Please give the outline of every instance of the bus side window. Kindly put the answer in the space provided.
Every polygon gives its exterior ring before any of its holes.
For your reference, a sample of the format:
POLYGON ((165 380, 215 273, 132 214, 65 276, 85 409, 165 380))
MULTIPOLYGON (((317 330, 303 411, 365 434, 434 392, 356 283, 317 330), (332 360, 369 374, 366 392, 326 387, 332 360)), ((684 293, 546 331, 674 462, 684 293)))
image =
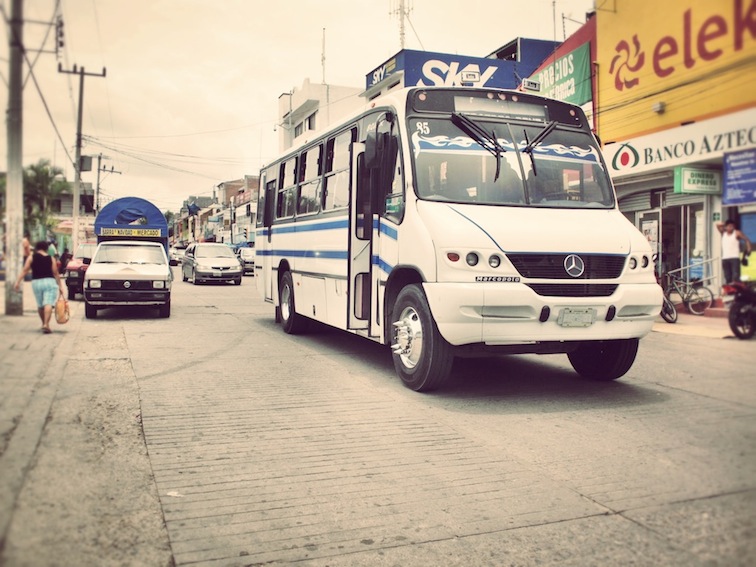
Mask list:
POLYGON ((319 145, 305 152, 302 156, 302 161, 300 169, 300 185, 298 202, 297 207, 297 214, 304 214, 315 213, 319 211, 321 198, 320 194, 322 169, 321 162, 322 145, 319 145))
POLYGON ((324 188, 323 210, 330 210, 347 207, 349 203, 350 163, 350 152, 351 144, 355 137, 356 129, 351 129, 328 140, 326 150, 324 188))
POLYGON ((276 207, 276 218, 279 219, 293 217, 295 209, 297 169, 297 158, 294 157, 281 164, 276 207))

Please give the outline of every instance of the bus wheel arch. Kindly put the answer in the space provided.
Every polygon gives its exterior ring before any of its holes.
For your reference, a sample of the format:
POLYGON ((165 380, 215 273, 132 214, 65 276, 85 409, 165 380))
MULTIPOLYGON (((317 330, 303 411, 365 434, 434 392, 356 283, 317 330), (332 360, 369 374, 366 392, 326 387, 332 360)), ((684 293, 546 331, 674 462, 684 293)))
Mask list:
POLYGON ((384 292, 384 344, 392 345, 393 337, 392 318, 394 306, 400 293, 406 286, 414 284, 422 285, 424 280, 418 271, 409 267, 395 267, 391 272, 387 281, 384 292))
POLYGON ((454 349, 441 335, 433 318, 421 284, 410 284, 402 288, 393 305, 391 320, 391 347, 395 370, 407 387, 418 392, 434 390, 442 386, 449 376, 454 356, 454 349))
POLYGON ((277 313, 277 317, 280 321, 284 331, 288 334, 296 335, 304 332, 308 325, 308 319, 300 314, 296 313, 295 293, 294 289, 293 278, 290 271, 286 270, 280 277, 279 290, 279 304, 277 313))

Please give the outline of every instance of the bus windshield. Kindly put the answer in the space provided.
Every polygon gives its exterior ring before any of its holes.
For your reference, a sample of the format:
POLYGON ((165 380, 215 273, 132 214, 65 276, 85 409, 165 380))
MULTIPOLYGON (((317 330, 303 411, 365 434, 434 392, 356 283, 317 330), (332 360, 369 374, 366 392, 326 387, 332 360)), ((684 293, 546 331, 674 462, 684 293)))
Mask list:
POLYGON ((571 129, 562 129, 556 122, 505 122, 455 113, 452 119, 432 118, 412 118, 410 122, 416 193, 421 199, 475 204, 573 208, 614 208, 614 198, 609 179, 602 165, 598 148, 589 134, 571 129))

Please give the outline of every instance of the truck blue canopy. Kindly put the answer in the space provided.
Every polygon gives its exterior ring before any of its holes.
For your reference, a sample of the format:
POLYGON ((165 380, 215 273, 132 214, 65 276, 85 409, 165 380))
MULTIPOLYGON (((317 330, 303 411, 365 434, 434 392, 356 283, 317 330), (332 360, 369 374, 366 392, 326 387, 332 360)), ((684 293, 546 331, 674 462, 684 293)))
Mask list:
POLYGON ((168 252, 168 241, 169 231, 167 222, 162 212, 152 203, 144 199, 136 197, 124 197, 113 201, 101 209, 95 220, 95 233, 98 242, 117 240, 143 240, 160 242, 168 252))

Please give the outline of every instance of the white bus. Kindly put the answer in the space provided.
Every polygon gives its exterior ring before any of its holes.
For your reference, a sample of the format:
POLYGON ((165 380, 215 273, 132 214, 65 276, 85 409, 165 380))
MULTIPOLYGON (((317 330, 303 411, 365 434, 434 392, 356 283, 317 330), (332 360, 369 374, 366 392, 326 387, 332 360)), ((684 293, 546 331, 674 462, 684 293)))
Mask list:
POLYGON ((341 124, 301 144, 262 169, 256 229, 256 285, 287 333, 301 333, 312 319, 392 347, 395 370, 408 388, 421 392, 439 387, 448 376, 454 358, 496 354, 565 353, 578 374, 598 380, 613 380, 625 374, 634 363, 640 338, 647 334, 660 310, 663 295, 655 279, 649 243, 618 209, 615 194, 598 146, 580 107, 520 92, 464 88, 408 88, 384 95, 341 124))

